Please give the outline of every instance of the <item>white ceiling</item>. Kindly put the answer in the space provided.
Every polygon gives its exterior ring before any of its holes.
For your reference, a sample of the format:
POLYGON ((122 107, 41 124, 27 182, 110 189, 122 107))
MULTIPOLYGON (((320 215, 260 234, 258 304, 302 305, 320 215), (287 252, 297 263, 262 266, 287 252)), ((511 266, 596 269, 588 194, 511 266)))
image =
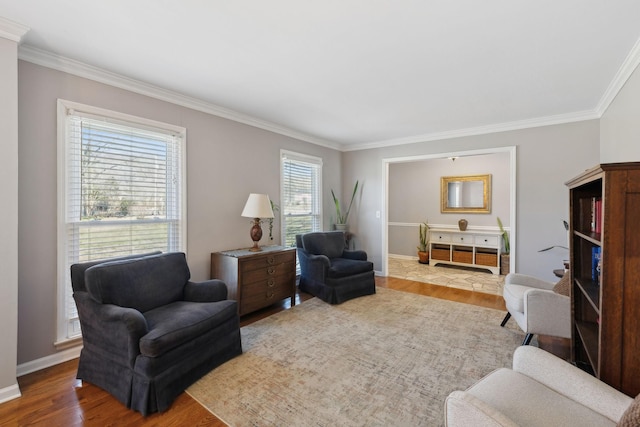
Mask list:
POLYGON ((101 0, 0 0, 0 16, 31 28, 22 40, 21 51, 44 51, 180 94, 248 122, 254 119, 261 126, 345 150, 427 140, 472 133, 595 118, 608 106, 622 70, 635 66, 640 36, 640 0, 321 0, 101 0))

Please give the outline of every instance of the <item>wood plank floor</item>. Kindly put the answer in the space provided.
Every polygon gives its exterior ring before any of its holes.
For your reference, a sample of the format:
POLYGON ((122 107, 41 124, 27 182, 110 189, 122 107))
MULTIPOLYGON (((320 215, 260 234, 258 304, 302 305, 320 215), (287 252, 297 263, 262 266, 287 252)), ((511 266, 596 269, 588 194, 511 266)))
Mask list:
MULTIPOLYGON (((18 379, 22 397, 0 405, 0 426, 7 426, 180 426, 225 426, 223 422, 218 419, 185 393, 181 394, 166 412, 145 417, 136 412, 127 409, 107 393, 95 386, 75 379, 77 359, 47 369, 23 376, 18 379)), ((503 297, 458 289, 450 288, 394 278, 376 278, 377 286, 496 309, 505 310, 503 297)), ((283 303, 243 317, 240 322, 243 326, 290 307, 288 302, 283 303)), ((309 294, 299 293, 296 299, 297 303, 311 298, 309 294)))

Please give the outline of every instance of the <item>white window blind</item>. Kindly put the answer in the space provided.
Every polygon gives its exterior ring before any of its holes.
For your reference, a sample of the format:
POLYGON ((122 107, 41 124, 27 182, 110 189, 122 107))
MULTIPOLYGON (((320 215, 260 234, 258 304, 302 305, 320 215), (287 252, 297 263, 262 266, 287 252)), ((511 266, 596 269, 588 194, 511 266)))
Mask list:
POLYGON ((61 247, 59 261, 60 306, 58 343, 73 338, 81 333, 71 287, 69 269, 75 263, 153 251, 183 251, 185 246, 185 212, 184 129, 127 116, 75 104, 73 109, 67 101, 60 101, 64 103, 59 110, 63 117, 60 122, 64 127, 63 140, 59 153, 63 158, 64 176, 60 177, 59 198, 64 209, 60 223, 59 240, 61 247))
POLYGON ((281 205, 283 246, 295 246, 295 235, 315 231, 320 231, 322 227, 321 179, 322 173, 322 159, 315 157, 282 150, 281 155, 281 205))

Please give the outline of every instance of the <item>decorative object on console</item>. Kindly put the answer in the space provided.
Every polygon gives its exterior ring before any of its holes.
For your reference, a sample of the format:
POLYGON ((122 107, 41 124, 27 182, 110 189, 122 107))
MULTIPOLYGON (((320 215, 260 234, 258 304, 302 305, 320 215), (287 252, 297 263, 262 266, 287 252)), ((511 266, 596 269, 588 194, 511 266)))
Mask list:
POLYGON ((267 194, 263 194, 251 193, 246 203, 241 215, 244 217, 253 218, 250 234, 251 238, 254 243, 250 250, 253 251, 259 251, 263 250, 259 247, 258 243, 262 237, 261 218, 273 218, 274 216, 269 197, 267 194))
POLYGON ((419 263, 424 264, 429 264, 429 254, 427 246, 429 238, 428 239, 429 233, 428 235, 429 228, 428 224, 425 220, 425 222, 419 224, 419 235, 420 243, 418 247, 417 245, 418 253, 419 263))
POLYGON ((336 211, 336 219, 335 228, 336 230, 345 231, 347 230, 347 223, 350 211, 354 201, 357 191, 359 185, 359 181, 356 181, 348 208, 344 213, 341 210, 340 203, 332 189, 331 194, 335 205, 336 211))
POLYGON ((460 219, 458 222, 458 226, 461 232, 462 231, 466 231, 468 225, 468 221, 465 219, 460 219))

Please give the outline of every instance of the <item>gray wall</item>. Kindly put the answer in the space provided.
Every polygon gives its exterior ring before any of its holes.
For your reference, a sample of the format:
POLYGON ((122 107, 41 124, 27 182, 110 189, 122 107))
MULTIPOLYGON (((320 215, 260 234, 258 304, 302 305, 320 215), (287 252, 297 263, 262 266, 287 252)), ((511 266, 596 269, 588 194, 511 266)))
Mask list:
POLYGON ((599 162, 599 120, 581 122, 445 140, 347 152, 343 155, 343 180, 348 183, 358 179, 366 183, 361 206, 353 220, 353 229, 378 270, 382 270, 382 218, 376 218, 375 212, 383 209, 382 196, 382 160, 389 158, 512 146, 517 146, 517 198, 516 202, 517 220, 517 248, 516 271, 537 276, 549 280, 555 280, 551 270, 562 267, 562 260, 569 256, 566 250, 557 250, 541 253, 536 252, 551 245, 567 245, 567 235, 561 221, 568 219, 568 191, 564 182, 599 162))
POLYGON ((2 205, 0 212, 0 296, 0 337, 1 341, 0 352, 0 401, 14 397, 19 392, 16 377, 16 339, 18 332, 18 233, 17 229, 18 219, 18 132, 17 51, 18 43, 0 36, 0 98, 0 149, 3 153, 0 157, 0 198, 2 205))
POLYGON ((600 137, 601 141, 600 158, 602 163, 640 161, 640 69, 636 68, 617 95, 601 119, 601 130, 600 137))
MULTIPOLYGON (((324 212, 331 212, 329 188, 341 188, 341 153, 336 151, 109 86, 19 60, 19 291, 18 314, 18 364, 55 354, 56 321, 56 99, 61 98, 181 126, 187 129, 188 241, 187 254, 193 280, 209 279, 210 252, 251 246, 249 221, 239 215, 250 192, 268 193, 275 202, 279 202, 279 182, 280 148, 323 157, 324 212)), ((279 244, 279 220, 274 229, 279 244)), ((325 228, 329 228, 329 218, 325 213, 325 228)))
POLYGON ((464 218, 468 220, 470 229, 477 226, 488 227, 497 227, 496 217, 500 217, 505 227, 509 227, 510 206, 509 152, 461 157, 453 161, 446 158, 438 159, 429 159, 410 162, 393 163, 389 164, 389 176, 388 187, 389 207, 388 220, 390 224, 388 230, 388 253, 416 257, 416 247, 419 242, 417 223, 427 221, 431 225, 449 225, 456 226, 459 219, 464 218), (448 176, 481 175, 482 174, 492 174, 491 203, 491 212, 487 214, 477 213, 442 213, 440 202, 440 177, 448 176))

